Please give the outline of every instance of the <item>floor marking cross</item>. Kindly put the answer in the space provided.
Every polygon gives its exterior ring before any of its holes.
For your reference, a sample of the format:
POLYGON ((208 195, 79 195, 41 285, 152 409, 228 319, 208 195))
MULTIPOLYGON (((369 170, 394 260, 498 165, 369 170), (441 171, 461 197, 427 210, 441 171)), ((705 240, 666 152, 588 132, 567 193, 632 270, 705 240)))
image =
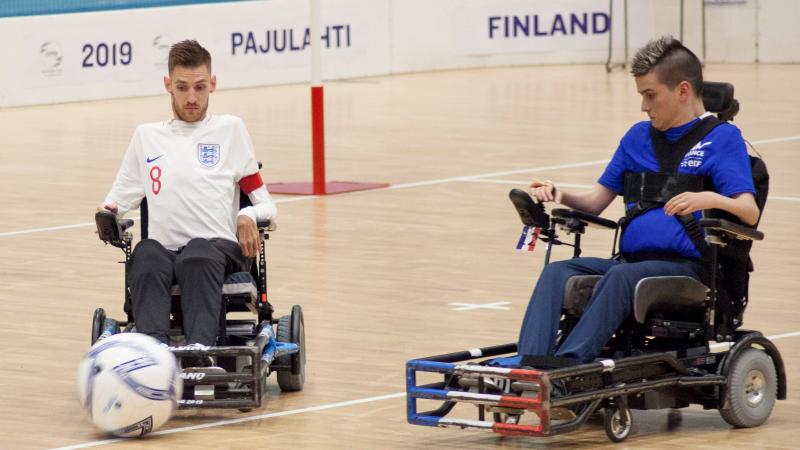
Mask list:
POLYGON ((452 307, 451 309, 455 311, 464 311, 478 309, 486 309, 505 310, 509 310, 511 302, 503 301, 505 302, 499 302, 483 304, 473 304, 469 303, 451 302, 447 304, 452 307))

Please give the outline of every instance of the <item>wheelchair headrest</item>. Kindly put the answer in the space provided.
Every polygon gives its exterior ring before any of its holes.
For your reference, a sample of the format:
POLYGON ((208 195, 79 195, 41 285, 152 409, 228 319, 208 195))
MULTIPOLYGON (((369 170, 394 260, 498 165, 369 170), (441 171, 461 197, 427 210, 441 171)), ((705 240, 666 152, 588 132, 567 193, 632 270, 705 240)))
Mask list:
POLYGON ((739 103, 734 97, 734 88, 732 84, 721 82, 711 82, 707 81, 703 83, 703 89, 702 96, 705 109, 710 112, 717 113, 719 118, 724 121, 730 121, 739 112, 739 103))

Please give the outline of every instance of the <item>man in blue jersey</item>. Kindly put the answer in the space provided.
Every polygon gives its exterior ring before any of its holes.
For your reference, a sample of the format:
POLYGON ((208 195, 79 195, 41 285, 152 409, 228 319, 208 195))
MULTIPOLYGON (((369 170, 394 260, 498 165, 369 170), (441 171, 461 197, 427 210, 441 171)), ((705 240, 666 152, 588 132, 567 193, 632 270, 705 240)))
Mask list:
MULTIPOLYGON (((756 224, 759 215, 746 147, 739 130, 733 124, 716 122, 675 162, 678 176, 692 175, 711 181, 712 190, 679 193, 661 204, 630 214, 620 241, 621 259, 583 258, 554 262, 544 268, 532 296, 521 328, 518 351, 521 356, 555 356, 590 362, 596 357, 624 320, 631 314, 635 286, 642 278, 654 276, 688 276, 700 279, 700 252, 687 232, 682 220, 700 215, 700 211, 715 208, 729 212, 747 224, 756 224), (557 349, 555 343, 566 282, 574 275, 602 275, 580 320, 557 349)), ((594 187, 590 191, 572 192, 562 190, 549 181, 533 181, 530 186, 530 195, 542 202, 554 201, 575 209, 598 215, 624 190, 626 174, 664 172, 658 151, 670 153, 688 135, 698 135, 697 130, 716 118, 709 118, 702 101, 702 67, 697 57, 673 37, 662 37, 646 44, 632 59, 632 71, 638 92, 642 97, 641 109, 650 120, 637 123, 624 135, 612 159, 594 187)), ((629 213, 638 205, 630 203, 625 205, 629 213)))

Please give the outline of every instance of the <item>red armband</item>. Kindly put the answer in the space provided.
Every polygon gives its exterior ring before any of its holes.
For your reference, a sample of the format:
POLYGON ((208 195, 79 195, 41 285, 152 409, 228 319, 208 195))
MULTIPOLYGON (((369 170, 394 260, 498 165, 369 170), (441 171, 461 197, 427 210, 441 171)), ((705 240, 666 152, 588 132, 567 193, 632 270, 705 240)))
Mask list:
POLYGON ((264 185, 259 171, 252 174, 247 176, 240 179, 238 183, 241 189, 245 194, 249 194, 260 187, 264 185))

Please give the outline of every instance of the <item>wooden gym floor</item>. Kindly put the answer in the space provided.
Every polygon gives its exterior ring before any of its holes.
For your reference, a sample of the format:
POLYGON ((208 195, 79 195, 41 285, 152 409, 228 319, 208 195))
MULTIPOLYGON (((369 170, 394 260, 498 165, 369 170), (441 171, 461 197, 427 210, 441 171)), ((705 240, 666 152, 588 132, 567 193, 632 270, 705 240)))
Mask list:
MULTIPOLYGON (((0 447, 20 449, 110 445, 121 448, 361 448, 447 448, 612 447, 598 423, 591 423, 575 433, 546 439, 504 438, 490 433, 411 426, 405 422, 404 361, 412 358, 514 341, 531 291, 542 265, 542 253, 522 254, 513 250, 521 226, 505 194, 535 176, 579 188, 594 183, 627 127, 644 118, 631 76, 619 71, 607 75, 600 65, 554 66, 455 71, 332 82, 326 86, 328 180, 389 182, 392 188, 323 198, 279 196, 279 227, 269 243, 270 296, 280 316, 299 303, 305 310, 308 352, 307 379, 305 391, 280 395, 274 377, 269 378, 270 395, 262 409, 247 414, 224 410, 179 411, 161 432, 144 440, 112 441, 94 429, 76 399, 75 368, 88 347, 92 310, 102 306, 113 317, 122 318, 122 270, 119 250, 103 246, 94 233, 92 214, 111 184, 135 125, 170 117, 167 96, 0 110, 0 135, 4 139, 0 169, 0 335, 5 360, 0 375, 0 447)), ((798 65, 709 65, 706 79, 733 82, 743 109, 735 121, 766 160, 772 176, 771 195, 761 226, 767 240, 756 244, 753 254, 756 266, 745 326, 773 336, 784 357, 789 381, 789 400, 778 403, 768 423, 756 429, 733 430, 713 411, 686 409, 681 427, 668 431, 666 411, 634 411, 635 435, 613 448, 672 446, 718 448, 796 448, 796 418, 800 413, 800 317, 797 270, 800 241, 792 231, 800 217, 800 137, 798 65)), ((301 85, 225 91, 225 74, 218 74, 221 90, 212 96, 210 112, 239 114, 249 126, 267 182, 310 180, 309 89, 301 85)), ((586 238, 586 255, 609 255, 611 234, 593 231, 586 238)), ((619 200, 604 215, 615 219, 622 212, 619 200)))

